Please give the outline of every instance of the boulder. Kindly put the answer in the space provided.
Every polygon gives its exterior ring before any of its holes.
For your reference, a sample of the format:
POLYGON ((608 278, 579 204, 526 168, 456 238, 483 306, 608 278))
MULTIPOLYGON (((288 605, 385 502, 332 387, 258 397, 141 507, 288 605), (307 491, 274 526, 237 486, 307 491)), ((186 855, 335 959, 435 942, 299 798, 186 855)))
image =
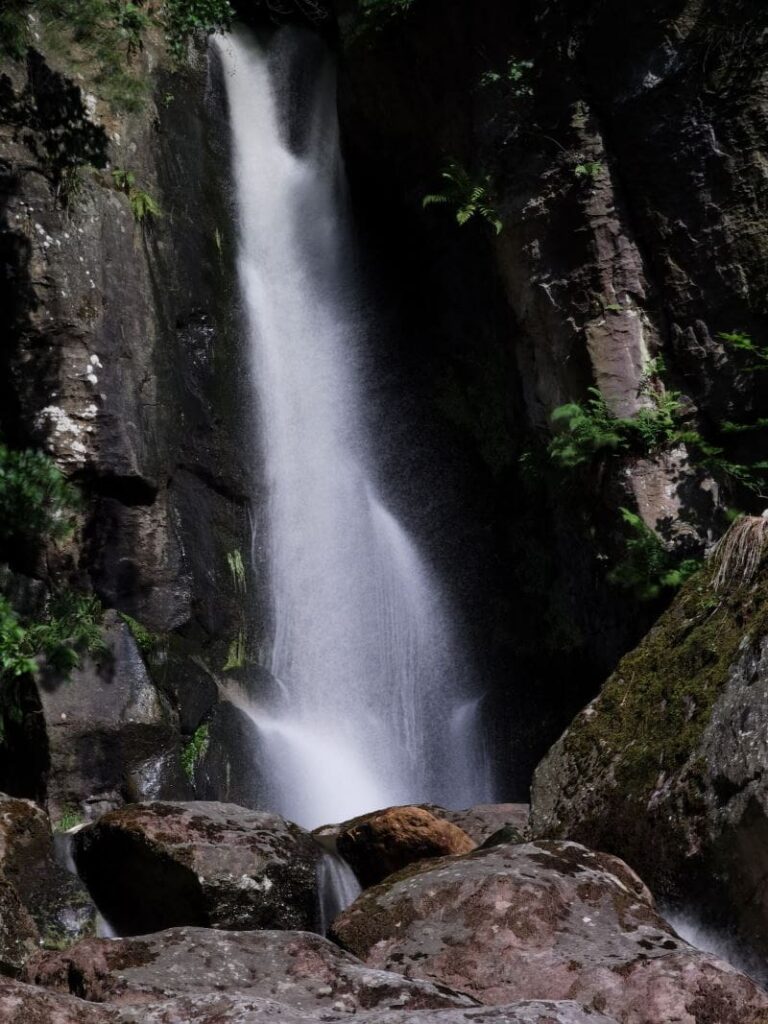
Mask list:
POLYGON ((131 801, 183 796, 190 791, 182 769, 178 716, 167 698, 153 682, 130 628, 114 610, 105 612, 102 631, 107 653, 96 658, 86 654, 68 677, 45 672, 37 679, 26 677, 16 682, 13 701, 24 709, 23 721, 8 730, 6 749, 0 751, 0 784, 15 795, 32 796, 45 803, 54 819, 72 811, 87 819, 131 801), (32 749, 39 753, 30 760, 32 749))
POLYGON ((573 843, 543 842, 495 846, 460 857, 415 865, 362 894, 332 925, 331 936, 374 968, 402 971, 406 976, 445 984, 493 1006, 526 999, 572 1000, 613 1017, 621 1024, 696 1024, 715 1019, 720 1024, 759 1024, 768 1015, 768 997, 744 974, 683 942, 660 916, 643 882, 620 860, 573 843))
POLYGON ((38 927, 41 944, 59 947, 95 933, 97 912, 96 907, 78 878, 59 861, 49 819, 43 810, 31 801, 0 796, 0 871, 13 886, 38 927))
MULTIPOLYGON (((27 959, 36 950, 39 936, 34 922, 20 898, 14 886, 0 875, 0 974, 19 975, 27 959)), ((4 1019, 0 1014, 0 1021, 4 1019)))
POLYGON ((391 1006, 409 1010, 473 1006, 476 1001, 430 982, 408 980, 400 974, 373 970, 320 936, 303 932, 229 932, 196 928, 178 928, 152 935, 118 940, 89 939, 64 953, 38 953, 27 966, 26 977, 30 982, 100 1003, 135 1004, 181 997, 200 997, 219 991, 267 1000, 275 1000, 304 1013, 325 1015, 330 1012, 350 1014, 391 1006))
POLYGON ((424 805, 428 810, 437 817, 453 823, 467 833, 480 846, 494 834, 505 828, 514 828, 522 837, 528 824, 529 804, 506 803, 479 805, 463 810, 454 811, 433 805, 424 805))
POLYGON ((0 1020, 5 1024, 123 1024, 118 1012, 113 1008, 90 1004, 74 997, 64 996, 31 986, 0 977, 0 1020))
POLYGON ((308 832, 276 815, 213 802, 155 803, 129 805, 109 813, 75 835, 75 857, 78 869, 103 914, 120 935, 137 935, 185 925, 237 930, 269 929, 314 929, 318 911, 316 872, 321 851, 308 832))
MULTIPOLYGON (((265 1000, 228 994, 184 998, 167 1003, 121 1009, 120 1024, 305 1024, 317 1021, 317 1017, 304 1015, 281 1004, 265 1000)), ((573 1002, 528 1001, 498 1008, 477 1008, 473 1010, 450 1009, 427 1011, 395 1009, 373 1011, 355 1015, 355 1020, 369 1024, 616 1024, 615 1019, 591 1012, 573 1002)), ((321 1020, 342 1020, 343 1013, 324 1015, 321 1020)))
POLYGON ((764 956, 768 949, 768 566, 765 561, 768 520, 747 516, 733 526, 706 567, 686 583, 669 609, 635 650, 625 656, 596 699, 573 722, 537 769, 532 788, 531 834, 535 837, 567 838, 619 855, 641 873, 659 899, 672 906, 694 905, 710 929, 734 929, 764 956))
POLYGON ((352 868, 363 887, 377 884, 389 875, 412 863, 429 858, 466 853, 474 849, 476 844, 462 829, 447 821, 439 819, 425 809, 414 806, 390 808, 352 821, 337 835, 337 851, 352 868))
POLYGON ((573 1001, 525 1001, 496 1008, 483 1008, 472 1010, 447 1010, 413 1013, 404 1013, 397 1011, 375 1014, 370 1019, 372 1024, 474 1024, 569 1024, 616 1024, 615 1019, 586 1009, 573 1001))
MULTIPOLYGON (((319 1020, 338 1020, 348 1018, 349 1013, 342 1010, 314 1016, 273 1000, 236 993, 213 992, 133 1005, 97 1004, 0 977, 0 1020, 5 1024, 303 1024, 319 1020)), ((617 1024, 612 1018, 589 1012, 571 1002, 526 1002, 496 1009, 480 1008, 469 1009, 413 1010, 398 1007, 356 1014, 356 1019, 374 1024, 497 1024, 617 1024)))

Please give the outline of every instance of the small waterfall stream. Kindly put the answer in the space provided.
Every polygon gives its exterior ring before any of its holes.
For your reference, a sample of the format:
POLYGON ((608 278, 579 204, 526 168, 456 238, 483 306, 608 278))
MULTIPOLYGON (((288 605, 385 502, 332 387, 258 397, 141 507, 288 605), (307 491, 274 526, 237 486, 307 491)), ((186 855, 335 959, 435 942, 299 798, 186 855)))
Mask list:
POLYGON ((249 342, 250 374, 260 433, 254 448, 263 463, 268 502, 256 541, 265 545, 272 630, 271 654, 265 665, 281 684, 269 699, 236 690, 229 696, 254 725, 271 807, 309 828, 392 804, 425 800, 457 807, 494 798, 483 748, 482 700, 470 662, 459 640, 460 628, 433 570, 384 495, 378 477, 377 451, 383 439, 371 435, 367 413, 376 378, 372 321, 355 274, 354 244, 347 214, 345 179, 339 144, 333 63, 312 34, 284 29, 263 45, 245 30, 215 40, 229 103, 239 233, 238 272, 249 342))

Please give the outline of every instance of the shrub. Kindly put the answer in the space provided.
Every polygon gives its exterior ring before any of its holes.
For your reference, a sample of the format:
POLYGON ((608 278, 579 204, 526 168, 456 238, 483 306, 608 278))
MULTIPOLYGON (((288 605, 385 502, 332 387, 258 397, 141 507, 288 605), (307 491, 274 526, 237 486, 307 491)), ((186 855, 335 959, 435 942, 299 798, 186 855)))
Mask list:
POLYGON ((625 556, 608 574, 608 581, 616 586, 629 591, 641 601, 656 600, 665 589, 676 589, 701 566, 700 560, 691 558, 684 559, 679 555, 666 549, 655 532, 646 525, 640 516, 625 508, 621 508, 621 515, 629 533, 625 542, 625 556))
POLYGON ((492 189, 491 176, 486 174, 477 179, 472 178, 468 171, 456 160, 450 160, 440 174, 446 184, 444 192, 425 196, 423 200, 423 208, 433 205, 449 205, 455 207, 457 221, 461 227, 476 217, 484 220, 492 226, 498 235, 504 226, 492 199, 492 189))
POLYGON ((380 31, 393 19, 409 12, 416 0, 358 0, 358 8, 363 21, 364 28, 380 31))
POLYGON ((164 20, 166 32, 173 55, 179 60, 183 57, 185 47, 189 38, 198 32, 208 33, 226 30, 230 27, 234 16, 234 11, 228 0, 166 0, 164 7, 164 20))
POLYGON ((100 628, 103 610, 97 599, 91 596, 65 591, 53 597, 46 620, 25 624, 5 597, 0 596, 0 676, 5 677, 16 677, 29 674, 36 675, 43 664, 66 676, 79 665, 82 655, 86 653, 96 656, 105 652, 105 646, 100 628))
POLYGON ((560 468, 573 469, 590 462, 598 455, 626 451, 630 445, 625 426, 626 421, 617 419, 610 411, 602 395, 597 388, 589 388, 590 397, 585 403, 570 403, 556 408, 550 418, 558 430, 551 441, 548 449, 551 460, 560 468))
POLYGON ((510 56, 503 71, 489 70, 481 76, 479 84, 483 87, 502 85, 506 86, 509 92, 514 98, 520 99, 533 96, 533 89, 529 82, 530 75, 534 65, 532 61, 526 60, 519 60, 510 56))
POLYGON ((14 59, 22 59, 25 55, 28 43, 28 24, 27 20, 28 0, 3 0, 3 5, 0 11, 0 52, 14 59))
POLYGON ((51 458, 41 452, 12 450, 0 442, 0 540, 37 541, 44 537, 60 538, 72 531, 74 512, 80 503, 78 492, 65 478, 51 458))

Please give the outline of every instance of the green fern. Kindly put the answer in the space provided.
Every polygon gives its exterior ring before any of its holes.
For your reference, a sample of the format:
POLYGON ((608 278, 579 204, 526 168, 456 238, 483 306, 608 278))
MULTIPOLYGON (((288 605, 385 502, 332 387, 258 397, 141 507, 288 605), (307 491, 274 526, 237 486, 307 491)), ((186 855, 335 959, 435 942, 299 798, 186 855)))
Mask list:
POLYGON ((640 516, 622 507, 620 512, 627 531, 624 557, 608 574, 608 581, 613 585, 630 592, 641 601, 656 600, 664 591, 678 589, 686 579, 701 567, 701 559, 682 558, 677 554, 666 549, 654 531, 647 526, 640 516))
POLYGON ((491 176, 486 174, 479 180, 473 179, 467 170, 456 160, 450 160, 440 174, 446 184, 443 192, 425 196, 422 201, 423 208, 435 205, 449 205, 455 208, 455 216, 459 225, 463 226, 476 217, 484 220, 492 226, 497 234, 501 233, 503 224, 492 198, 492 187, 491 176))

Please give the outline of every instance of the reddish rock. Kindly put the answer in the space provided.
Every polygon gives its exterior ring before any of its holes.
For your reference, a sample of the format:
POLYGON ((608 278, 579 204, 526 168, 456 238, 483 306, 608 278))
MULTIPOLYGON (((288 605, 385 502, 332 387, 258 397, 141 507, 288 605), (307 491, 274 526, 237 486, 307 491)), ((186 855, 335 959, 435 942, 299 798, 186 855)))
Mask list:
POLYGON ((118 1012, 112 1008, 93 1005, 71 996, 64 996, 28 985, 19 983, 0 977, 0 1021, 4 1024, 123 1024, 118 1012))
POLYGON ((459 827, 434 815, 425 809, 415 806, 390 808, 350 822, 338 835, 337 844, 338 851, 350 865, 364 887, 374 885, 393 873, 415 862, 430 858, 467 853, 475 848, 475 842, 459 827))
POLYGON ((716 958, 698 951, 682 941, 658 913, 644 883, 621 861, 568 842, 499 845, 464 856, 416 866, 364 893, 333 923, 332 936, 372 967, 402 971, 407 977, 441 982, 495 1006, 525 999, 572 1000, 613 1017, 621 1024, 710 1024, 763 1024, 768 1017, 768 998, 751 980, 716 958))

